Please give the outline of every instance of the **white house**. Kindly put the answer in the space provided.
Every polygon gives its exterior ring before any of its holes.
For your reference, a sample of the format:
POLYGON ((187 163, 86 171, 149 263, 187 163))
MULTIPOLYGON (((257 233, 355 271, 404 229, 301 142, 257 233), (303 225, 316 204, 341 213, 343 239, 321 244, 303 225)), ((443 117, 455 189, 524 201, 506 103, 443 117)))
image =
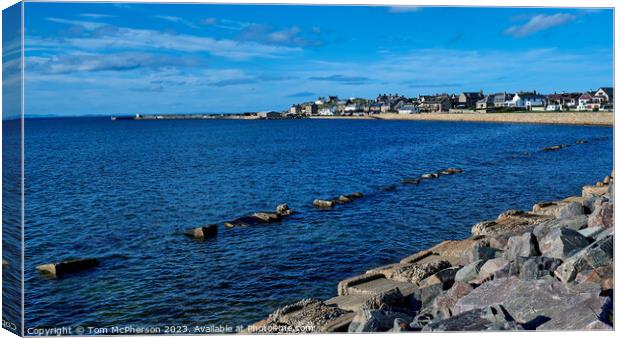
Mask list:
POLYGON ((414 105, 402 105, 398 110, 398 114, 416 114, 420 113, 419 107, 414 105))
POLYGON ((318 115, 323 116, 334 116, 336 112, 336 107, 334 106, 330 106, 329 108, 325 108, 319 109, 318 114, 318 115))
POLYGON ((356 112, 361 110, 361 108, 359 104, 355 103, 347 105, 346 105, 344 109, 345 112, 356 112))
POLYGON ((530 110, 534 107, 545 107, 545 97, 535 92, 531 93, 522 92, 515 94, 511 101, 507 102, 507 106, 511 107, 520 108, 525 108, 526 110, 530 110))

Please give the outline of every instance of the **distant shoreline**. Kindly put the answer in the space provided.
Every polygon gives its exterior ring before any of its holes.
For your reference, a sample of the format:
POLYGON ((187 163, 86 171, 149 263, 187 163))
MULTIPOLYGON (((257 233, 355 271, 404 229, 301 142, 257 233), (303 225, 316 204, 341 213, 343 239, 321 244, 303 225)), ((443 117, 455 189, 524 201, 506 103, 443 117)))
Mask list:
POLYGON ((312 116, 311 119, 366 119, 389 120, 426 121, 476 122, 515 123, 538 124, 590 125, 595 126, 613 126, 614 119, 613 112, 529 112, 525 113, 482 113, 478 114, 472 113, 434 113, 408 114, 386 113, 373 115, 355 116, 312 116))

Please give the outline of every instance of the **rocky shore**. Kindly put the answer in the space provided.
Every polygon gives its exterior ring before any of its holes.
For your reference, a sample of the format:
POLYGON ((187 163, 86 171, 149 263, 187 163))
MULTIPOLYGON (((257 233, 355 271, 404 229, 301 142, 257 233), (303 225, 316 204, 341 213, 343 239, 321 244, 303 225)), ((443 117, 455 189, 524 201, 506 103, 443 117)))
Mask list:
POLYGON ((473 225, 470 238, 462 240, 448 240, 404 258, 399 262, 371 269, 364 274, 341 281, 337 286, 337 296, 327 300, 305 299, 278 309, 267 318, 249 326, 246 332, 255 333, 450 331, 513 330, 613 330, 613 239, 614 173, 592 186, 583 187, 581 196, 572 196, 560 201, 539 202, 529 211, 508 210, 496 218, 473 225))

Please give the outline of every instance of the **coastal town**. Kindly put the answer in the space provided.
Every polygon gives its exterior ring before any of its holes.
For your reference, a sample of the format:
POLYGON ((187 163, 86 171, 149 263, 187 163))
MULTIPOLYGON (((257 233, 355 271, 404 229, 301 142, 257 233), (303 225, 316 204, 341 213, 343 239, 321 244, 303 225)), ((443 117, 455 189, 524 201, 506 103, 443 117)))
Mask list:
MULTIPOLYGON (((446 93, 413 97, 397 94, 380 94, 374 99, 352 97, 345 99, 335 96, 321 96, 315 100, 292 104, 288 109, 280 111, 247 112, 234 114, 226 113, 149 114, 138 113, 133 116, 112 116, 112 120, 158 120, 181 119, 284 119, 346 117, 361 118, 414 119, 418 116, 422 119, 430 115, 444 119, 458 120, 457 116, 468 117, 484 114, 491 115, 501 113, 505 121, 507 113, 521 113, 504 122, 526 122, 524 113, 557 113, 556 116, 565 120, 559 113, 614 112, 614 87, 601 87, 596 90, 590 90, 583 92, 567 92, 544 94, 536 91, 502 92, 487 94, 482 90, 476 92, 446 93)), ((529 121, 532 122, 557 123, 547 115, 547 121, 529 121)), ((580 119, 573 124, 583 124, 580 119)), ((607 120, 601 124, 610 124, 607 120)), ((472 120, 486 119, 481 117, 472 120)), ((593 120, 589 116, 588 121, 593 120)))
POLYGON ((459 94, 449 94, 421 95, 417 97, 408 97, 397 94, 380 94, 374 99, 355 98, 341 99, 336 96, 320 97, 316 100, 292 105, 288 111, 280 113, 276 112, 262 113, 263 117, 326 116, 351 116, 369 114, 395 113, 402 114, 433 113, 466 113, 476 112, 481 113, 527 111, 565 112, 570 111, 613 111, 613 103, 614 91, 612 87, 602 87, 595 91, 588 91, 581 93, 564 93, 542 94, 535 91, 511 93, 505 92, 486 94, 481 90, 477 92, 463 92, 459 94))

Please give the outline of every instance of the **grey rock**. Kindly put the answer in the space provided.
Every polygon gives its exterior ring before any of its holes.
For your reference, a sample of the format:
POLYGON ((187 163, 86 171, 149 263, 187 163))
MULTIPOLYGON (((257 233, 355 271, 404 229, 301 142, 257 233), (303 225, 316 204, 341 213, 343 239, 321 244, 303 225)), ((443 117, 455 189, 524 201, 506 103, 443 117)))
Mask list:
POLYGON ((607 228, 613 226, 614 222, 613 217, 613 204, 609 202, 602 199, 598 199, 594 204, 594 209, 592 213, 588 219, 588 227, 601 226, 607 228))
POLYGON ((598 316, 607 297, 599 297, 600 285, 593 283, 565 284, 549 276, 540 279, 524 281, 514 277, 495 279, 480 286, 459 300, 454 308, 454 316, 475 309, 501 303, 514 319, 526 328, 533 329, 545 322, 548 328, 552 326, 566 330, 575 330, 584 329, 591 325, 600 321, 598 316))
POLYGON ((362 310, 357 312, 348 328, 348 332, 384 332, 393 328, 396 319, 400 319, 399 322, 403 321, 407 323, 411 322, 413 319, 406 314, 398 312, 378 310, 362 310))
POLYGON ((519 264, 519 278, 525 280, 529 280, 541 278, 546 276, 550 276, 555 270, 562 262, 560 259, 550 257, 540 256, 535 257, 531 257, 525 260, 519 264))
POLYGON ((326 200, 316 199, 313 201, 313 205, 318 208, 332 208, 335 203, 335 202, 331 200, 326 200))
POLYGON ((596 238, 596 236, 603 232, 606 229, 602 226, 595 226, 593 227, 588 227, 578 231, 581 235, 587 238, 591 239, 596 238))
POLYGON ((562 259, 569 257, 584 247, 588 246, 589 242, 587 239, 576 231, 571 229, 560 227, 562 228, 554 228, 550 230, 548 234, 541 239, 538 239, 538 243, 539 249, 542 255, 562 259))
POLYGON ((56 277, 79 272, 85 270, 96 268, 100 265, 100 261, 95 258, 88 258, 84 259, 80 259, 63 261, 58 263, 54 263, 41 265, 37 266, 36 268, 39 272, 56 277))
POLYGON ((568 218, 584 214, 584 212, 583 205, 575 202, 571 202, 562 206, 557 209, 556 216, 558 218, 568 218))
POLYGON ((394 306, 398 305, 403 303, 405 298, 399 289, 395 288, 396 289, 391 289, 369 297, 369 299, 361 305, 361 309, 381 309, 385 307, 394 306))
POLYGON ((392 332, 401 332, 412 331, 411 327, 409 326, 409 322, 402 318, 395 318, 394 321, 393 328, 389 331, 392 332))
POLYGON ((564 282, 569 282, 573 281, 579 272, 589 268, 597 268, 613 264, 613 236, 607 236, 591 244, 573 256, 564 261, 555 271, 554 273, 557 278, 564 282))
POLYGON ((282 216, 287 216, 292 214, 293 212, 294 211, 289 208, 288 204, 284 203, 285 204, 279 204, 276 208, 276 213, 282 216))
POLYGON ((458 270, 454 278, 455 282, 464 282, 466 283, 474 279, 478 276, 480 269, 484 264, 487 260, 478 260, 474 262, 469 264, 458 270))
POLYGON ((477 283, 483 282, 491 277, 496 273, 505 268, 509 265, 510 261, 509 261, 502 257, 498 258, 492 259, 485 262, 480 269, 479 275, 475 281, 477 283))
POLYGON ((217 224, 211 224, 209 225, 188 230, 184 233, 188 236, 198 239, 203 239, 215 237, 217 234, 218 228, 217 224))
POLYGON ((509 313, 504 309, 502 305, 492 305, 467 311, 446 319, 432 322, 425 326, 423 331, 487 331, 510 330, 516 330, 523 329, 513 319, 509 313))
POLYGON ((518 257, 527 257, 540 255, 536 238, 532 233, 528 232, 520 236, 513 236, 509 239, 507 244, 507 248, 504 254, 507 259, 515 259, 518 257))
POLYGON ((452 316, 452 310, 454 306, 458 300, 471 292, 473 288, 470 284, 463 282, 455 282, 451 288, 441 293, 441 294, 434 298, 432 305, 433 313, 437 314, 441 314, 441 318, 448 318, 452 316))
POLYGON ((467 257, 466 262, 468 263, 475 262, 481 260, 487 260, 496 258, 502 256, 502 251, 498 249, 489 247, 488 246, 484 246, 480 244, 475 244, 467 253, 467 257))

